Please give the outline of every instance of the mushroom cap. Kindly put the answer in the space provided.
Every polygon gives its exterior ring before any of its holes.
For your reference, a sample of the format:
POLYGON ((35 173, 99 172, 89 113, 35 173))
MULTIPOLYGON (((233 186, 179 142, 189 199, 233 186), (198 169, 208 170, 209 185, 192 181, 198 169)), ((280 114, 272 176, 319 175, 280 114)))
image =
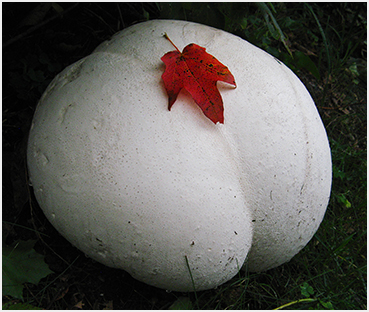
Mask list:
POLYGON ((287 262, 308 243, 321 223, 328 203, 331 184, 331 159, 327 136, 313 101, 303 84, 287 67, 270 55, 232 34, 203 25, 183 21, 153 20, 127 28, 99 46, 93 53, 68 67, 53 80, 40 100, 31 127, 27 151, 29 174, 36 198, 48 219, 63 236, 90 257, 108 266, 123 269, 139 280, 154 286, 175 291, 193 291, 213 288, 231 279, 243 265, 252 271, 266 270, 287 262), (174 47, 162 36, 166 32, 181 50, 190 42, 202 46, 230 69, 236 80, 237 90, 218 82, 225 108, 225 123, 214 125, 195 104, 187 92, 182 91, 170 112, 167 107, 168 100, 161 77, 165 67, 160 58, 174 47))

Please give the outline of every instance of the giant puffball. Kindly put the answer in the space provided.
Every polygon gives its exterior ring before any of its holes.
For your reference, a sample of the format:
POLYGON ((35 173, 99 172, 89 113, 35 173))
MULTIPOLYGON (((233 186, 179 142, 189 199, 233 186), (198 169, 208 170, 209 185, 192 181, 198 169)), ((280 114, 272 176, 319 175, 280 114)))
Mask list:
POLYGON ((36 198, 48 219, 63 236, 88 256, 108 266, 125 270, 135 278, 150 285, 173 291, 187 291, 211 289, 231 279, 242 267, 251 271, 264 271, 287 262, 307 244, 319 227, 328 203, 331 185, 331 161, 330 150, 325 130, 314 103, 305 87, 292 71, 274 57, 236 36, 210 27, 185 21, 153 20, 127 28, 100 45, 92 54, 69 66, 52 81, 40 100, 31 127, 27 151, 29 174, 36 198), (237 89, 223 83, 217 83, 224 102, 224 124, 215 124, 206 117, 184 89, 169 112, 168 99, 161 77, 165 67, 160 58, 174 47, 162 36, 165 32, 181 50, 190 43, 198 44, 228 67, 236 79, 237 89))

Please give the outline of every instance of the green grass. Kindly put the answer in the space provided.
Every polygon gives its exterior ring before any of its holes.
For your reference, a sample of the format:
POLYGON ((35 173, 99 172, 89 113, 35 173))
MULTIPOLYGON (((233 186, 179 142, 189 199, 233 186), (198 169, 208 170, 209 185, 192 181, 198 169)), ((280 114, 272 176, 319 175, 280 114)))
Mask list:
MULTIPOLYGON (((5 90, 3 120, 4 133, 3 150, 18 156, 22 140, 26 136, 33 110, 44 89, 57 71, 92 51, 97 44, 131 22, 157 18, 183 19, 210 25, 234 33, 272 54, 291 68, 305 84, 313 97, 327 131, 331 147, 333 167, 332 193, 325 217, 317 233, 305 248, 288 263, 266 272, 258 273, 240 272, 235 278, 213 290, 187 294, 165 292, 135 281, 123 272, 107 268, 86 258, 62 239, 46 220, 36 203, 25 205, 21 199, 29 196, 20 182, 21 173, 11 178, 16 204, 4 208, 6 238, 23 239, 37 232, 48 235, 39 236, 38 250, 46 255, 56 273, 35 285, 27 285, 24 295, 26 303, 45 308, 66 309, 83 301, 84 308, 159 309, 187 307, 202 309, 366 309, 367 291, 366 281, 367 245, 366 236, 367 170, 366 47, 366 3, 278 3, 257 5, 246 3, 162 3, 158 4, 120 4, 125 10, 116 10, 117 5, 81 4, 72 13, 80 28, 65 30, 67 24, 61 22, 38 37, 37 32, 12 43, 13 50, 3 50, 9 77, 4 77, 11 91, 5 90), (54 42, 65 42, 77 51, 67 59, 42 43, 42 35, 55 31, 54 42), (65 35, 74 31, 78 38, 89 38, 72 44, 65 35), (27 231, 31 219, 35 231, 27 231), (11 60, 12 53, 20 59, 11 60), (25 132, 21 136, 17 129, 25 132), (69 293, 61 295, 67 288, 69 293)), ((24 172, 24 164, 16 157, 10 157, 12 166, 24 172)))

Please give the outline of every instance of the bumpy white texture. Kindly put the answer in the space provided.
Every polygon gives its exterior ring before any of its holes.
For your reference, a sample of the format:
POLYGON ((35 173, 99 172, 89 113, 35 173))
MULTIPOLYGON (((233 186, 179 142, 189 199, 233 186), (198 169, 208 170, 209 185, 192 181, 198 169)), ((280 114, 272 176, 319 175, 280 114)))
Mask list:
POLYGON ((202 25, 183 21, 155 20, 136 25, 119 32, 110 40, 100 45, 91 55, 68 67, 53 80, 41 99, 34 117, 28 142, 28 162, 30 177, 37 200, 52 224, 72 243, 92 258, 109 266, 123 269, 139 280, 164 289, 182 291, 210 289, 232 278, 242 265, 252 271, 261 271, 275 267, 289 260, 308 243, 321 223, 329 198, 331 182, 331 164, 330 151, 325 131, 312 99, 300 80, 285 66, 273 57, 234 35, 202 25), (165 66, 160 59, 165 53, 174 49, 162 35, 166 32, 181 50, 190 42, 202 46, 230 69, 236 80, 237 88, 218 82, 225 106, 225 123, 215 125, 205 117, 186 91, 181 92, 170 113, 167 107, 168 100, 161 78, 165 66))

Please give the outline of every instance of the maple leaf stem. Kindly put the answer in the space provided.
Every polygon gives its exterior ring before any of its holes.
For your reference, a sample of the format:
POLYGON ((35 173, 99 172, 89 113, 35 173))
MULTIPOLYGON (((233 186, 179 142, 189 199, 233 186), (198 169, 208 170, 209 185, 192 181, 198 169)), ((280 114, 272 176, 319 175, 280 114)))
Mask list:
POLYGON ((165 34, 163 35, 166 39, 170 41, 171 43, 176 49, 180 54, 181 52, 180 51, 176 46, 171 40, 168 36, 167 33, 163 33, 165 34))

